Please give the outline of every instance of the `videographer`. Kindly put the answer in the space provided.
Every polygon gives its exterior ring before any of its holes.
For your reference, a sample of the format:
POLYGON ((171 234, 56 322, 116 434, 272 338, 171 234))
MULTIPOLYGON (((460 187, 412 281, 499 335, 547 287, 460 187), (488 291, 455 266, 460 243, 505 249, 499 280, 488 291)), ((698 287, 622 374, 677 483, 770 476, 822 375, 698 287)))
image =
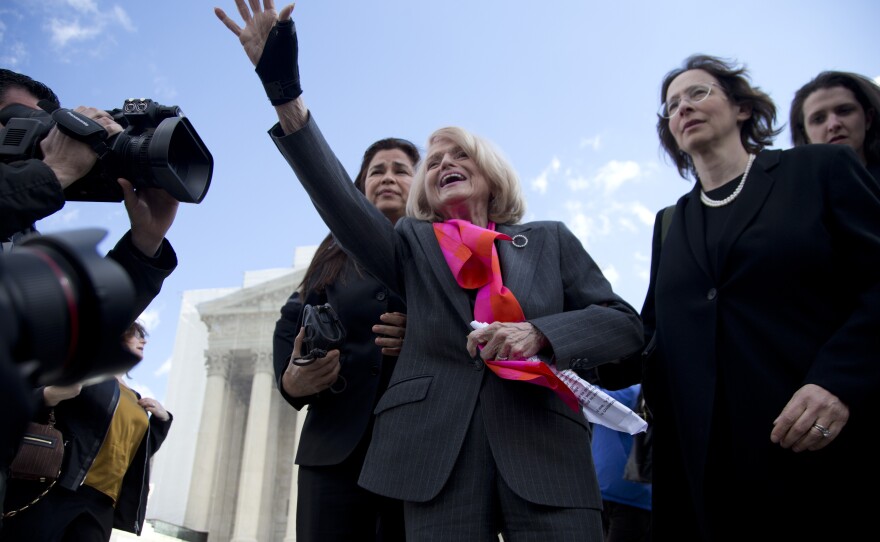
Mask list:
MULTIPOLYGON (((54 127, 40 145, 45 158, 19 161, 0 165, 0 239, 4 240, 4 250, 8 250, 22 236, 35 231, 34 222, 48 216, 61 209, 65 202, 63 190, 90 171, 98 156, 86 144, 67 137, 54 127)), ((164 238, 176 215, 179 202, 166 191, 155 188, 141 188, 137 190, 126 179, 119 179, 132 230, 123 237, 110 254, 131 274, 138 290, 138 313, 132 315, 133 320, 158 292, 162 280, 176 267, 176 254, 164 238), (142 291, 137 279, 159 279, 155 286, 142 291)), ((37 102, 44 99, 59 103, 56 94, 45 85, 26 76, 6 69, 0 69, 0 109, 13 104, 20 104, 38 110, 37 102)), ((105 127, 110 135, 121 132, 123 128, 105 111, 88 107, 79 107, 75 111, 83 114, 105 127)))
MULTIPOLYGON (((43 159, 29 159, 0 164, 0 252, 10 251, 25 237, 38 234, 33 223, 60 210, 65 204, 64 189, 88 173, 97 160, 97 154, 86 144, 66 136, 54 127, 40 143, 43 159)), ((132 227, 106 255, 121 266, 131 278, 136 295, 130 319, 132 323, 159 292, 164 281, 178 264, 176 254, 165 236, 175 218, 179 202, 164 189, 148 187, 136 188, 127 180, 119 178, 124 203, 132 227)), ((0 411, 23 415, 26 419, 10 419, 3 425, 0 437, 0 500, 4 491, 7 466, 12 458, 28 415, 33 412, 34 404, 21 405, 23 379, 4 378, 0 384, 0 411)), ((0 110, 12 104, 20 104, 36 110, 41 99, 59 104, 58 98, 49 87, 27 76, 0 68, 0 110)), ((80 107, 75 110, 97 122, 111 135, 123 130, 106 111, 88 107, 80 107)), ((6 359, 0 359, 0 369, 12 377, 16 367, 9 367, 6 359)))

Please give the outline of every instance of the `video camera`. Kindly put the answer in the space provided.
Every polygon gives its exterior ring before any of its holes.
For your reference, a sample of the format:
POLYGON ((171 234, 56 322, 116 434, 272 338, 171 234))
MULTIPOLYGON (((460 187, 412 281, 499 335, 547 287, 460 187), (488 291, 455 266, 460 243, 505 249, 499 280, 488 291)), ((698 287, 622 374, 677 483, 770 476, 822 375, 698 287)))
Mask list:
POLYGON ((0 348, 8 348, 8 356, 21 370, 23 377, 33 385, 64 385, 97 380, 107 376, 127 372, 139 359, 122 345, 122 335, 131 322, 135 304, 135 289, 126 271, 116 261, 98 256, 97 245, 108 233, 100 229, 84 229, 51 235, 35 236, 25 241, 12 252, 0 253, 0 348))
POLYGON ((108 138, 104 127, 85 116, 45 100, 38 104, 45 110, 38 110, 19 104, 12 104, 0 110, 0 122, 5 126, 0 132, 0 160, 7 162, 43 157, 39 144, 55 125, 66 135, 89 144, 98 154, 98 161, 89 173, 66 188, 64 192, 66 200, 103 202, 122 201, 123 193, 116 179, 121 176, 132 182, 135 187, 157 187, 163 189, 180 202, 200 203, 206 194, 212 177, 213 157, 179 107, 161 105, 150 99, 126 99, 122 108, 107 111, 123 128, 122 132, 108 138))

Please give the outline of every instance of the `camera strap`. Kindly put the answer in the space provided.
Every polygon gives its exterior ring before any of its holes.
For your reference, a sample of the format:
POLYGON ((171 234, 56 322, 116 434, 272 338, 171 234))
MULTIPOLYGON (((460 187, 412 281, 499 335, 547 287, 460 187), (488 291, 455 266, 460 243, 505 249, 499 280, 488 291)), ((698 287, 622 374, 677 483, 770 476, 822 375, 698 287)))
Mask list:
POLYGON ((41 100, 38 104, 43 110, 51 114, 59 130, 67 136, 89 145, 97 154, 100 159, 110 150, 105 142, 108 135, 106 129, 100 124, 82 114, 69 109, 59 107, 56 103, 49 100, 41 100))

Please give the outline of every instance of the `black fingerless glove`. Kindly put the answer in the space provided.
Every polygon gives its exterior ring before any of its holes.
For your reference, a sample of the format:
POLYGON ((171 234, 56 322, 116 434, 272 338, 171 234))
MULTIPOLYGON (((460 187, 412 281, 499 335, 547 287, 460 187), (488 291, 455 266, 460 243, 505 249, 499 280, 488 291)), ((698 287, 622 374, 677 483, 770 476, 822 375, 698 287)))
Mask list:
POLYGON ((262 54, 255 70, 260 79, 273 106, 282 105, 295 99, 302 94, 298 68, 298 49, 295 26, 292 19, 277 22, 268 35, 262 54))

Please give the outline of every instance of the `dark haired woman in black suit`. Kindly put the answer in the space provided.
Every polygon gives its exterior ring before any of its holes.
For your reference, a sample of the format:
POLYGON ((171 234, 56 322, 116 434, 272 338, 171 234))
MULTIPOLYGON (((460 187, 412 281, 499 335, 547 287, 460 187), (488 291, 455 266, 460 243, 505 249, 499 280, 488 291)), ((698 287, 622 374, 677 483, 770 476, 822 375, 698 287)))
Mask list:
MULTIPOLYGON (((310 405, 297 449, 296 462, 299 466, 297 508, 297 539, 301 541, 387 541, 404 540, 402 506, 400 502, 371 494, 357 484, 372 429, 372 412, 381 394, 386 388, 402 344, 405 322, 404 303, 344 253, 329 234, 319 246, 299 288, 288 300, 277 323, 274 342, 274 361, 277 383, 285 399, 298 410, 310 405), (298 366, 290 363, 304 302, 313 305, 328 303, 336 310, 347 332, 345 345, 308 366, 298 366)), ((403 216, 415 166, 419 160, 418 149, 407 140, 388 138, 373 143, 365 153, 355 185, 393 223, 403 216)))

